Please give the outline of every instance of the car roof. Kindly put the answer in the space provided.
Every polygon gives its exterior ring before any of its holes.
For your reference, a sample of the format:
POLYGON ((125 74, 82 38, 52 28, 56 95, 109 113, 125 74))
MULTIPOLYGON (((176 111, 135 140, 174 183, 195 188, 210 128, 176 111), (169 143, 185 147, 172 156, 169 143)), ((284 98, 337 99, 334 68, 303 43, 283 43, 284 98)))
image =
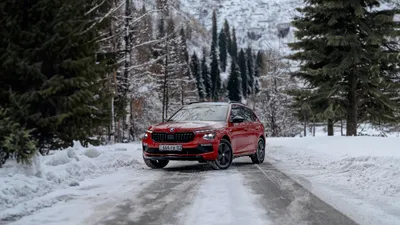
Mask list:
POLYGON ((194 102, 187 104, 190 105, 225 105, 227 106, 231 104, 239 104, 244 105, 240 102, 237 102, 231 101, 229 102, 194 102))

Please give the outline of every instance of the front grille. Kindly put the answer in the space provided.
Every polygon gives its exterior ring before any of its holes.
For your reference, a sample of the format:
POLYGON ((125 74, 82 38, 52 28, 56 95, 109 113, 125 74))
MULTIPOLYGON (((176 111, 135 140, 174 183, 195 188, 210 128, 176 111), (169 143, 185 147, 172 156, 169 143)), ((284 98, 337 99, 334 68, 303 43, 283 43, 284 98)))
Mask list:
POLYGON ((176 133, 172 134, 166 133, 152 133, 152 137, 153 141, 158 142, 171 143, 175 142, 176 143, 184 143, 193 141, 195 136, 194 133, 190 132, 186 133, 176 133))

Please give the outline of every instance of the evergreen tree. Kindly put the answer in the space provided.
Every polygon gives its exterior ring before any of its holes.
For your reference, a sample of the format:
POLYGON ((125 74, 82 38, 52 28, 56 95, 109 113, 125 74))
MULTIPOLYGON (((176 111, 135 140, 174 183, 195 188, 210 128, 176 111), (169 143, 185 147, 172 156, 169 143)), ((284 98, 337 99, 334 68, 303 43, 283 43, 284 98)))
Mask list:
MULTIPOLYGON (((109 93, 105 87, 105 83, 109 71, 105 62, 96 57, 96 53, 99 49, 99 35, 109 24, 108 18, 99 21, 110 9, 110 5, 100 0, 89 0, 80 5, 76 0, 56 1, 48 1, 40 0, 29 2, 7 0, 0 3, 1 14, 0 19, 0 43, 0 94, 1 106, 6 109, 10 108, 11 102, 10 89, 15 98, 21 101, 23 111, 15 113, 15 121, 29 130, 34 129, 31 133, 31 137, 37 144, 39 148, 50 148, 55 149, 71 146, 74 140, 81 141, 84 145, 97 142, 92 138, 99 127, 108 124, 109 117, 108 108, 103 107, 109 102, 109 93), (99 6, 96 10, 88 11, 95 6, 99 6)), ((24 133, 20 137, 27 137, 24 133)))
POLYGON ((233 28, 232 33, 232 38, 231 51, 231 55, 234 60, 236 60, 236 59, 238 55, 238 47, 236 35, 236 31, 235 28, 233 28))
POLYGON ((219 67, 218 63, 218 59, 216 51, 213 51, 211 57, 211 73, 210 71, 212 86, 212 98, 214 101, 218 101, 220 96, 219 95, 221 87, 221 80, 219 67))
POLYGON ((225 20, 224 25, 224 31, 227 42, 227 51, 231 56, 232 42, 230 28, 229 24, 227 20, 225 20))
POLYGON ((248 90, 247 94, 249 95, 253 92, 254 80, 254 63, 252 50, 249 46, 246 51, 247 66, 248 84, 248 90))
POLYGON ((212 41, 211 45, 215 47, 216 49, 218 42, 218 35, 217 18, 216 12, 214 9, 212 17, 212 41))
POLYGON ((205 99, 207 94, 204 86, 204 81, 201 72, 201 68, 200 61, 196 53, 194 52, 191 58, 191 65, 190 63, 192 74, 195 78, 197 82, 197 87, 200 99, 205 99))
POLYGON ((255 62, 255 70, 254 75, 255 83, 254 81, 255 87, 253 87, 255 90, 255 94, 258 94, 260 90, 259 80, 261 76, 264 69, 263 60, 263 53, 260 51, 258 51, 256 56, 255 57, 256 61, 255 62))
POLYGON ((203 79, 205 91, 206 93, 206 97, 207 99, 211 99, 212 97, 212 86, 211 77, 209 71, 205 54, 204 53, 203 58, 201 64, 202 79, 203 79))
POLYGON ((15 112, 17 112, 21 110, 19 102, 13 102, 11 108, 5 109, 0 106, 0 169, 10 156, 12 156, 17 159, 18 162, 26 163, 30 163, 30 158, 35 154, 37 150, 36 145, 36 141, 33 140, 31 134, 32 130, 28 130, 20 124, 15 116, 15 112))
POLYGON ((243 49, 241 49, 239 55, 238 62, 240 70, 241 77, 242 83, 242 94, 244 98, 247 98, 248 88, 248 73, 247 75, 248 70, 246 57, 245 53, 243 49))
POLYGON ((227 63, 228 52, 227 51, 227 39, 225 34, 224 29, 221 29, 219 36, 219 54, 221 69, 224 73, 226 71, 227 63))
POLYGON ((241 101, 241 88, 242 83, 240 75, 240 71, 238 65, 237 66, 236 62, 233 62, 232 61, 230 74, 228 80, 228 87, 227 85, 229 99, 232 101, 241 101))
POLYGON ((299 9, 303 16, 294 20, 293 24, 298 30, 295 35, 299 41, 290 45, 296 52, 289 58, 303 62, 300 69, 295 75, 308 81, 309 88, 319 89, 316 96, 310 96, 316 99, 327 99, 330 105, 325 109, 347 107, 347 136, 357 136, 357 126, 362 114, 366 114, 369 119, 377 118, 384 120, 396 118, 398 111, 398 105, 393 101, 398 83, 393 79, 398 62, 399 44, 390 41, 389 37, 398 37, 399 23, 394 21, 394 16, 399 10, 379 10, 380 1, 376 0, 369 1, 365 0, 330 0, 318 1, 308 0, 309 6, 299 9), (337 98, 346 98, 344 105, 337 105, 337 98))
POLYGON ((214 101, 218 101, 220 96, 219 97, 221 86, 221 80, 220 73, 218 56, 217 49, 218 36, 217 31, 217 24, 216 11, 213 12, 212 25, 212 35, 211 56, 211 70, 210 75, 211 73, 212 89, 212 98, 214 101))

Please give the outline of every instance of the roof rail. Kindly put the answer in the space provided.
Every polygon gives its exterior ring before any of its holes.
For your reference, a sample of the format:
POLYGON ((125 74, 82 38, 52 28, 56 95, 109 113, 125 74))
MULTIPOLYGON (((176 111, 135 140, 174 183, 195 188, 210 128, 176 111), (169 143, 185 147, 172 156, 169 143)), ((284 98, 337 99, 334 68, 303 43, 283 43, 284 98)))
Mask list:
POLYGON ((195 102, 190 102, 186 104, 189 105, 199 103, 203 103, 205 101, 193 101, 195 102))
POLYGON ((234 104, 232 103, 241 104, 243 105, 243 103, 238 101, 229 101, 229 104, 234 104))

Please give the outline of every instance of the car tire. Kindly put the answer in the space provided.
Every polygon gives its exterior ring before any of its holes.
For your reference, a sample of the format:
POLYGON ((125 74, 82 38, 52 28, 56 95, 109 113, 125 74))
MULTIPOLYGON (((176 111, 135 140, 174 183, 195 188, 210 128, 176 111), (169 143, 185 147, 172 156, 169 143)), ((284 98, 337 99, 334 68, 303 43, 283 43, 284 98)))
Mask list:
POLYGON ((169 162, 168 160, 156 160, 144 159, 145 164, 149 167, 153 169, 161 169, 167 166, 169 162))
POLYGON ((211 162, 212 167, 217 170, 224 170, 228 169, 231 165, 233 160, 233 151, 230 143, 228 140, 222 139, 218 147, 218 156, 216 160, 211 162))
POLYGON ((263 138, 259 138, 259 141, 258 141, 256 153, 254 155, 250 156, 251 159, 254 164, 260 164, 264 162, 265 158, 265 142, 263 138))

